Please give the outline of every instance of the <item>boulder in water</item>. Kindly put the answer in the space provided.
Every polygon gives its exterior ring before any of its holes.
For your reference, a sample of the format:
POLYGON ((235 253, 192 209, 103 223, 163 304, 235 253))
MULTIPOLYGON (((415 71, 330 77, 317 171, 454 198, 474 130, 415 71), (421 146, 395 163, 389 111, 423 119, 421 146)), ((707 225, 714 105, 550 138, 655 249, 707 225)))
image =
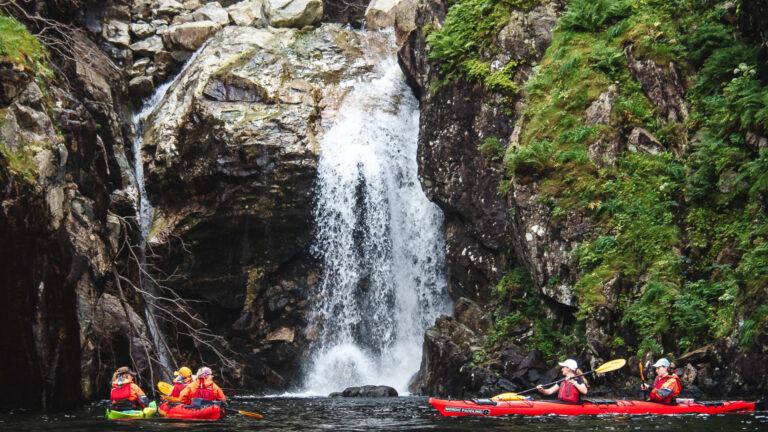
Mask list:
POLYGON ((366 385, 359 387, 348 387, 342 392, 336 392, 329 394, 329 397, 397 397, 398 393, 394 388, 382 385, 377 386, 373 385, 366 385))

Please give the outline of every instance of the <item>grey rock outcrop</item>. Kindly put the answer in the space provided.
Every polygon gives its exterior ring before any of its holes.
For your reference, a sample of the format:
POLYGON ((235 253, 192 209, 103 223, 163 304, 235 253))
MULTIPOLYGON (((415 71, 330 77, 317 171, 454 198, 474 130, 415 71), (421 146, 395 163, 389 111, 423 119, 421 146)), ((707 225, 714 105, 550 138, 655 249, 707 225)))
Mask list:
POLYGON ((266 23, 266 18, 263 11, 264 5, 262 0, 243 0, 226 8, 226 9, 235 25, 244 26, 265 27, 266 23))
POLYGON ((365 76, 382 58, 390 43, 383 34, 353 32, 336 25, 324 25, 311 31, 228 26, 222 29, 197 54, 193 62, 177 77, 148 121, 142 150, 145 162, 149 195, 157 213, 149 241, 155 249, 164 251, 155 263, 170 272, 179 265, 186 282, 173 287, 186 295, 205 299, 230 314, 241 317, 236 320, 237 345, 248 361, 261 365, 248 373, 254 386, 287 388, 307 343, 305 316, 318 270, 308 250, 312 237, 312 202, 319 141, 356 77, 365 76), (363 46, 381 47, 364 51, 363 46))
POLYGON ((162 34, 165 45, 172 48, 194 51, 201 47, 203 43, 220 29, 221 25, 213 21, 196 21, 185 23, 172 25, 162 34))
POLYGON ((328 397, 357 397, 372 398, 393 397, 397 397, 398 395, 397 391, 392 387, 386 386, 365 385, 365 386, 347 388, 340 392, 331 393, 328 397))
POLYGON ((318 23, 322 19, 323 13, 323 3, 319 0, 267 0, 266 8, 265 12, 270 26, 277 27, 287 27, 300 28, 318 23))
MULTIPOLYGON (((420 29, 428 23, 439 27, 449 6, 442 2, 420 3, 416 13, 414 29, 407 36, 398 54, 400 63, 422 106, 418 159, 423 186, 427 196, 442 208, 446 216, 445 228, 451 292, 454 297, 465 296, 477 300, 488 299, 488 288, 497 283, 506 264, 501 255, 509 248, 508 232, 523 239, 534 224, 543 230, 545 223, 540 214, 530 217, 518 211, 516 217, 510 218, 507 209, 516 205, 498 193, 502 172, 500 164, 483 155, 478 147, 491 137, 497 139, 502 148, 507 148, 512 135, 515 116, 500 107, 496 95, 486 90, 483 85, 460 81, 447 83, 430 92, 426 89, 439 77, 428 60, 426 43, 420 29)), ((499 37, 499 51, 496 60, 503 65, 513 60, 528 65, 541 57, 551 38, 551 31, 556 22, 560 6, 559 2, 548 2, 525 14, 514 11, 499 37)), ((536 268, 525 241, 514 244, 518 260, 530 266, 531 271, 546 271, 544 267, 536 268)), ((516 82, 522 83, 532 71, 523 65, 515 75, 516 82)), ((534 279, 538 286, 545 287, 551 275, 545 273, 534 279)), ((565 300, 571 304, 569 293, 564 293, 565 300)), ((542 248, 548 239, 542 238, 542 248)))

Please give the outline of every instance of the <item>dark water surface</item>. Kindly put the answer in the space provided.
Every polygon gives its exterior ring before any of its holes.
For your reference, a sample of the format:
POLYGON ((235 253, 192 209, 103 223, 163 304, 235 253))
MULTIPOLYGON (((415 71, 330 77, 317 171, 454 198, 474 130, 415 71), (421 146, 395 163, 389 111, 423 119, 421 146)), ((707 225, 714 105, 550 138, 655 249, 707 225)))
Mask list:
POLYGON ((177 431, 203 430, 208 431, 361 431, 384 430, 400 431, 419 430, 454 431, 559 431, 563 430, 642 431, 768 431, 768 411, 747 414, 655 416, 620 416, 616 415, 563 417, 559 416, 534 417, 514 416, 478 418, 474 417, 443 417, 427 403, 428 399, 420 397, 405 397, 378 399, 278 398, 248 398, 231 400, 231 407, 262 414, 265 419, 255 419, 233 413, 226 419, 214 422, 200 422, 169 420, 158 418, 134 420, 105 420, 106 401, 76 411, 43 414, 24 410, 5 411, 0 414, 0 431, 102 431, 106 430, 177 431))

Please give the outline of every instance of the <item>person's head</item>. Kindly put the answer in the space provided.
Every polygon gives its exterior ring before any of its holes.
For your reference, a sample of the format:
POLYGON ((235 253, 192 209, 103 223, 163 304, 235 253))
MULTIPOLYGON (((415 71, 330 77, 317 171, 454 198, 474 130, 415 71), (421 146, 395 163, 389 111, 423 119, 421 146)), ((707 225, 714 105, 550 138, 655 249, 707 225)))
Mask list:
POLYGON ((131 381, 137 374, 128 367, 119 367, 113 375, 113 382, 117 381, 119 378, 123 378, 124 381, 131 381))
POLYGON ((573 359, 568 359, 558 363, 561 367, 561 371, 565 376, 576 375, 578 368, 578 363, 573 359))
POLYGON ((670 362, 665 358, 661 358, 652 365, 655 369, 657 375, 661 376, 665 376, 669 374, 670 362))
POLYGON ((196 377, 200 380, 208 380, 213 378, 213 374, 210 368, 206 367, 201 367, 197 372, 196 377))
POLYGON ((192 373, 191 369, 185 366, 182 367, 178 369, 180 370, 175 371, 174 374, 179 380, 189 381, 192 377, 192 373))

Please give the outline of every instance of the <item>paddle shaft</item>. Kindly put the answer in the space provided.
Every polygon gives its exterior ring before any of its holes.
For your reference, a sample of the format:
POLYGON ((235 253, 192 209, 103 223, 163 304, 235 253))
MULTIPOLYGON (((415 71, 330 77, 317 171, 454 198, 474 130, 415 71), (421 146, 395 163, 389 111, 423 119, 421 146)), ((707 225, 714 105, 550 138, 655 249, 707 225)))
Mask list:
MULTIPOLYGON (((547 386, 558 384, 569 379, 571 379, 587 375, 596 371, 593 370, 588 372, 561 379, 557 381, 546 384, 543 384, 542 387, 547 386)), ((539 386, 516 393, 519 395, 527 393, 536 390, 539 386)))

